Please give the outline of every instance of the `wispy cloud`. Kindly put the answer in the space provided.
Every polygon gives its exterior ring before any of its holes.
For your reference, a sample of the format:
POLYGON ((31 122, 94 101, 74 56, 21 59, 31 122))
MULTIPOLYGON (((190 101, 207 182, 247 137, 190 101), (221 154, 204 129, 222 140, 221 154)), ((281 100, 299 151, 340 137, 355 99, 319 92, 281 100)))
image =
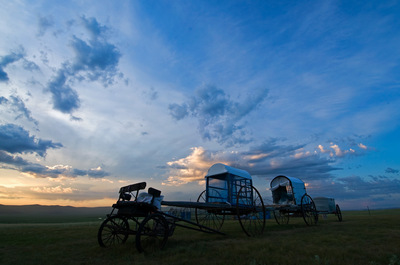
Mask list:
POLYGON ((32 116, 31 112, 26 106, 23 100, 18 96, 11 95, 8 100, 6 97, 0 96, 0 106, 4 106, 8 109, 6 110, 13 112, 15 115, 15 120, 17 120, 21 118, 21 117, 25 117, 28 121, 33 122, 37 127, 39 123, 36 119, 35 120, 32 116))
POLYGON ((78 109, 81 104, 77 90, 72 87, 75 82, 84 80, 95 81, 101 81, 104 87, 114 83, 114 78, 117 74, 118 70, 117 68, 121 54, 116 46, 110 43, 107 38, 107 27, 101 26, 95 18, 80 17, 80 21, 90 36, 88 41, 73 35, 70 44, 75 56, 70 60, 63 62, 62 66, 47 84, 46 91, 51 93, 52 96, 53 108, 64 113, 72 113, 78 109))
POLYGON ((245 119, 247 115, 259 107, 261 103, 265 100, 268 94, 268 89, 256 91, 241 102, 234 102, 225 92, 225 91, 214 86, 205 86, 195 90, 195 95, 189 98, 186 103, 178 104, 174 103, 169 105, 170 114, 174 119, 179 120, 183 119, 188 116, 192 116, 198 120, 198 129, 203 139, 210 140, 215 140, 219 143, 228 146, 240 144, 249 143, 251 139, 250 133, 246 131, 245 124, 245 119))

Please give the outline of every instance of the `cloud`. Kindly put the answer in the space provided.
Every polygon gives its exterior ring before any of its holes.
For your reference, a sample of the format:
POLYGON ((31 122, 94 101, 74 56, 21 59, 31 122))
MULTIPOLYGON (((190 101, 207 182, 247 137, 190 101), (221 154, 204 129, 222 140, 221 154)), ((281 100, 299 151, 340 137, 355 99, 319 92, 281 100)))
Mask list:
POLYGON ((208 169, 215 162, 211 159, 210 154, 205 151, 202 147, 194 147, 191 154, 184 158, 174 161, 168 162, 167 164, 170 171, 170 176, 161 185, 175 186, 179 186, 190 182, 199 181, 203 181, 205 173, 208 169))
POLYGON ((216 163, 222 163, 248 171, 251 175, 268 178, 272 178, 278 175, 285 175, 298 177, 306 179, 321 179, 331 177, 331 172, 342 169, 332 165, 337 161, 322 156, 318 153, 304 150, 304 145, 283 145, 278 144, 279 139, 273 138, 260 145, 251 148, 247 151, 208 151, 201 147, 195 147, 191 149, 192 153, 186 157, 166 163, 169 170, 169 176, 164 183, 170 185, 181 185, 190 182, 202 181, 209 167, 216 163))
POLYGON ((16 166, 20 167, 21 166, 29 165, 30 163, 22 158, 20 157, 7 154, 7 152, 3 151, 0 150, 0 163, 5 164, 16 166))
POLYGON ((46 89, 52 94, 53 108, 60 111, 64 113, 71 113, 80 107, 80 100, 77 92, 73 89, 67 84, 66 84, 69 73, 63 69, 60 69, 57 74, 49 83, 46 89))
POLYGON ((224 90, 218 88, 214 86, 205 86, 195 90, 195 95, 189 98, 185 103, 180 104, 173 103, 169 105, 170 115, 176 120, 180 120, 190 116, 195 117, 198 121, 198 129, 203 139, 210 140, 215 140, 219 143, 229 146, 240 144, 249 143, 250 139, 244 125, 244 118, 255 109, 264 101, 268 94, 268 90, 252 91, 252 95, 248 97, 241 102, 232 101, 229 96, 225 94, 224 90))
POLYGON ((35 192, 39 193, 43 193, 60 194, 70 194, 77 190, 77 189, 70 187, 62 187, 60 184, 59 186, 51 187, 31 187, 30 189, 35 192))
POLYGON ((15 120, 20 119, 18 118, 24 117, 29 121, 33 122, 36 126, 38 125, 38 121, 33 118, 31 114, 31 112, 26 106, 24 102, 20 97, 16 96, 10 96, 10 99, 1 96, 0 99, 0 105, 2 105, 6 106, 8 111, 12 111, 16 115, 15 120))
POLYGON ((84 27, 88 32, 90 36, 88 42, 73 35, 70 45, 75 56, 70 60, 64 61, 61 67, 48 83, 45 91, 52 93, 53 108, 62 112, 71 114, 80 107, 80 101, 78 92, 70 86, 76 81, 88 80, 91 81, 101 81, 105 87, 114 83, 114 78, 118 72, 117 68, 121 54, 116 46, 108 42, 106 35, 107 27, 100 25, 95 18, 88 18, 82 17, 81 21, 84 27))
POLYGON ((0 125, 0 150, 5 151, 11 153, 37 153, 39 156, 44 157, 46 153, 47 149, 51 148, 55 149, 63 147, 61 143, 55 143, 50 140, 45 140, 39 139, 33 136, 30 136, 28 131, 21 127, 14 124, 6 124, 4 125, 0 125))
POLYGON ((284 175, 296 177, 309 181, 317 181, 333 179, 335 178, 332 173, 343 168, 336 166, 339 160, 347 158, 344 154, 351 155, 362 155, 363 153, 356 150, 343 150, 337 145, 331 143, 331 150, 325 150, 323 146, 319 145, 315 148, 311 148, 304 144, 285 144, 285 140, 280 138, 269 138, 259 145, 254 145, 247 150, 235 151, 212 151, 206 150, 202 147, 195 147, 191 149, 193 151, 186 157, 168 162, 169 176, 165 182, 171 185, 180 185, 203 180, 208 168, 215 163, 222 163, 248 171, 251 175, 271 179, 278 175, 284 175))
POLYGON ((17 61, 21 59, 25 56, 25 53, 23 49, 18 50, 20 51, 15 52, 11 52, 10 54, 0 57, 0 82, 5 82, 9 80, 8 74, 5 72, 4 68, 8 65, 17 61))
POLYGON ((393 174, 398 174, 400 171, 399 170, 388 167, 385 171, 386 173, 393 174))
POLYGON ((52 16, 44 17, 40 16, 38 19, 38 31, 37 36, 40 37, 44 35, 47 30, 53 26, 54 26, 54 20, 52 16))
POLYGON ((72 166, 66 165, 44 166, 39 164, 30 163, 19 168, 20 171, 31 175, 36 178, 57 178, 64 177, 71 178, 82 177, 99 178, 103 178, 110 175, 109 173, 105 171, 100 167, 94 169, 84 170, 78 169, 74 169, 72 166))

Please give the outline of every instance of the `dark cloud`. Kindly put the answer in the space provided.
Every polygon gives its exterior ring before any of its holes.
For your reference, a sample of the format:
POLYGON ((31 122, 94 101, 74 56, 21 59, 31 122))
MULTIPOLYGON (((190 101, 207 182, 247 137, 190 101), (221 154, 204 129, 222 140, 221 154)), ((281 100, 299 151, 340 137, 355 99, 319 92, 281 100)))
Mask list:
POLYGON ((38 32, 37 36, 39 37, 44 35, 47 30, 53 26, 54 26, 54 20, 52 16, 44 17, 40 16, 38 19, 38 32))
POLYGON ((175 103, 169 105, 170 114, 175 120, 180 120, 190 115, 198 119, 198 129, 203 139, 211 140, 215 140, 220 143, 229 146, 251 142, 244 125, 244 119, 248 114, 254 110, 264 101, 268 94, 268 90, 254 91, 252 95, 243 100, 243 102, 233 102, 230 98, 223 90, 212 86, 205 86, 195 91, 195 95, 187 100, 188 101, 180 105, 175 103))
POLYGON ((77 91, 71 87, 74 81, 90 80, 91 81, 101 81, 104 87, 114 83, 114 78, 118 72, 117 68, 121 54, 115 45, 109 43, 105 35, 107 28, 99 24, 95 18, 88 18, 82 17, 81 19, 85 28, 87 29, 90 35, 90 39, 86 41, 75 36, 71 39, 70 46, 75 54, 71 61, 65 61, 55 75, 48 84, 46 90, 52 94, 53 108, 62 112, 71 114, 80 107, 80 99, 77 91))
POLYGON ((25 56, 23 49, 19 50, 21 51, 15 52, 11 52, 10 54, 0 57, 0 82, 5 82, 9 80, 8 74, 5 72, 4 68, 8 65, 17 61, 21 59, 25 56))
POLYGON ((62 143, 55 143, 49 140, 44 140, 35 138, 34 136, 30 136, 28 131, 21 127, 13 124, 7 124, 3 125, 0 125, 0 150, 5 151, 11 153, 36 153, 41 156, 45 156, 47 149, 52 148, 58 148, 62 147, 62 143))
POLYGON ((52 94, 53 108, 60 111, 64 113, 71 113, 80 107, 80 100, 77 92, 73 89, 67 84, 67 75, 68 77, 67 71, 63 70, 59 70, 57 75, 53 77, 53 78, 49 83, 47 87, 48 91, 52 94))
POLYGON ((388 167, 385 171, 387 173, 394 174, 398 174, 400 171, 399 170, 388 167))
POLYGON ((96 39, 103 36, 103 34, 107 32, 108 30, 109 29, 105 26, 100 25, 96 19, 92 17, 93 18, 86 18, 85 16, 81 16, 81 21, 90 34, 92 39, 96 39))
POLYGON ((187 105, 185 104, 179 105, 175 103, 171 104, 170 104, 168 108, 169 108, 170 114, 174 119, 179 120, 183 119, 184 118, 189 114, 187 105))
POLYGON ((8 99, 4 97, 0 97, 0 105, 3 105, 7 107, 7 110, 12 112, 16 115, 15 120, 20 119, 18 118, 24 117, 29 121, 33 122, 36 125, 38 125, 38 121, 33 118, 30 111, 26 106, 24 102, 20 97, 16 96, 10 96, 10 98, 8 99))
POLYGON ((0 150, 0 163, 6 164, 14 166, 22 166, 29 165, 29 162, 20 157, 7 154, 7 152, 3 151, 0 150))

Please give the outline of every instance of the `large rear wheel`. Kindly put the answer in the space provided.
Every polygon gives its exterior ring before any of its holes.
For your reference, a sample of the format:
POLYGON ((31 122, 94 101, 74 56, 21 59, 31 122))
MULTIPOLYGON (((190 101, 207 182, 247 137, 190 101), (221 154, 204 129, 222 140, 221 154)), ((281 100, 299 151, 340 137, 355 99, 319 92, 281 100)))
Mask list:
POLYGON ((139 252, 146 252, 148 253, 156 251, 164 247, 168 239, 168 224, 164 216, 159 213, 155 213, 146 217, 140 225, 137 232, 136 237, 136 247, 139 252))
MULTIPOLYGON (((221 214, 221 210, 214 209, 210 209, 206 210, 195 208, 195 212, 196 222, 200 225, 211 228, 217 231, 220 231, 225 219, 225 215, 221 214)), ((199 196, 197 200, 197 202, 203 203, 207 203, 206 196, 206 190, 204 190, 199 196)), ((213 190, 214 193, 218 193, 219 194, 214 194, 216 198, 221 197, 219 193, 215 190, 213 190)))
POLYGON ((307 225, 316 225, 318 221, 318 213, 314 202, 311 197, 307 194, 304 194, 301 200, 301 209, 303 217, 304 220, 307 225))
POLYGON ((237 195, 237 200, 236 204, 237 212, 238 219, 244 232, 251 237, 259 235, 263 233, 265 226, 265 209, 262 197, 255 187, 251 186, 242 186, 239 191, 237 195))

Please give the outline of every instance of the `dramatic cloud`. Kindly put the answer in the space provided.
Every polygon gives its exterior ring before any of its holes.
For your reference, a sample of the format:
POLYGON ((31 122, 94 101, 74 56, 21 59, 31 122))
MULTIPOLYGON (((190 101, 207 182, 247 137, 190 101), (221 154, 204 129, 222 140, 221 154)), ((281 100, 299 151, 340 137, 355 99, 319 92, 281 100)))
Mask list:
MULTIPOLYGON (((335 155, 334 151, 328 153, 320 151, 321 147, 306 151, 306 145, 289 145, 279 144, 281 140, 277 138, 272 138, 260 145, 251 148, 247 151, 208 151, 201 147, 192 148, 192 153, 187 157, 173 161, 167 163, 170 173, 168 179, 163 183, 170 185, 180 185, 195 181, 202 181, 209 167, 215 163, 222 163, 248 171, 253 176, 262 177, 271 179, 278 175, 284 175, 298 177, 306 181, 318 181, 326 179, 334 179, 332 172, 343 169, 335 165, 338 159, 344 159, 343 155, 335 155)), ((354 154, 358 152, 354 151, 354 154)))
POLYGON ((88 18, 82 17, 81 22, 90 35, 90 39, 86 41, 73 35, 70 46, 75 54, 71 61, 65 61, 55 75, 48 84, 46 90, 52 94, 53 108, 64 113, 72 113, 80 107, 80 99, 77 91, 71 87, 75 81, 81 81, 85 79, 92 81, 100 80, 105 87, 114 83, 114 78, 118 72, 117 67, 121 54, 115 45, 109 43, 106 36, 107 28, 99 24, 95 18, 88 18))
POLYGON ((169 105, 170 114, 175 120, 180 120, 190 115, 198 119, 198 129, 203 139, 210 140, 215 140, 219 143, 229 146, 241 144, 249 143, 250 138, 245 128, 245 117, 259 106, 264 101, 268 94, 268 90, 262 90, 249 96, 241 102, 233 102, 223 90, 212 86, 205 86, 195 91, 195 95, 187 100, 187 102, 180 105, 175 103, 169 105))
POLYGON ((7 124, 3 125, 0 125, 0 150, 9 152, 10 153, 36 153, 40 156, 44 157, 48 148, 58 148, 62 147, 62 143, 54 143, 50 140, 46 140, 38 139, 34 136, 30 136, 28 131, 21 127, 13 124, 7 124))

